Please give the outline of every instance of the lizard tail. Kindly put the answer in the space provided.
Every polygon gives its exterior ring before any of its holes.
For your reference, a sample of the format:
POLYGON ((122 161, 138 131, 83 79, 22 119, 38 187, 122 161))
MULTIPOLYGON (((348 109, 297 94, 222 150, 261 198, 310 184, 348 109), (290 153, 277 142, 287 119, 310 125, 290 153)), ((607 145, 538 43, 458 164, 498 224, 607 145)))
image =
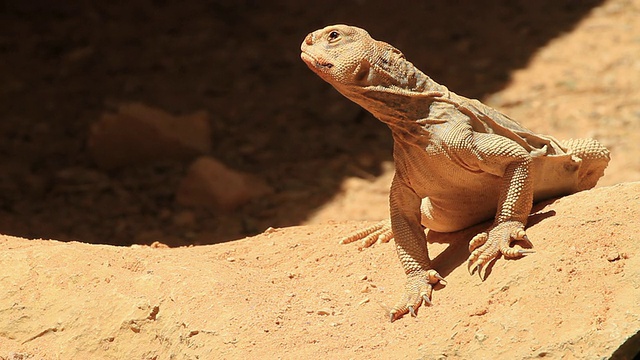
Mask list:
POLYGON ((594 139, 583 139, 573 139, 561 141, 561 144, 569 149, 571 154, 576 156, 583 160, 579 170, 578 177, 578 191, 590 189, 594 187, 598 181, 604 174, 604 170, 610 160, 610 154, 606 147, 594 139))

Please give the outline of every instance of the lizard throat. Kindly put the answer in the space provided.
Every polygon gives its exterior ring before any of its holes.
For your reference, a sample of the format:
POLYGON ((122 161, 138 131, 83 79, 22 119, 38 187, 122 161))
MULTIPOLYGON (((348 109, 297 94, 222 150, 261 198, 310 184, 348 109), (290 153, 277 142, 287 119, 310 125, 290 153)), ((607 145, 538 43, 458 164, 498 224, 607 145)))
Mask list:
POLYGON ((316 68, 325 68, 330 69, 334 66, 332 63, 322 59, 320 59, 308 53, 303 51, 302 53, 301 51, 301 58, 311 69, 316 68))

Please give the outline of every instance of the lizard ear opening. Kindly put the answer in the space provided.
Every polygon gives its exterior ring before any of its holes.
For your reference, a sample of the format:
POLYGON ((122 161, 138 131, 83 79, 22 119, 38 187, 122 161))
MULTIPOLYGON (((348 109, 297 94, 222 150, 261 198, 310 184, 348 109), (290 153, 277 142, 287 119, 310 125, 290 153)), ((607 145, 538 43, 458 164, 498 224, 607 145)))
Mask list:
POLYGON ((369 77, 371 66, 368 61, 362 61, 358 66, 356 69, 354 80, 357 82, 361 82, 369 77))

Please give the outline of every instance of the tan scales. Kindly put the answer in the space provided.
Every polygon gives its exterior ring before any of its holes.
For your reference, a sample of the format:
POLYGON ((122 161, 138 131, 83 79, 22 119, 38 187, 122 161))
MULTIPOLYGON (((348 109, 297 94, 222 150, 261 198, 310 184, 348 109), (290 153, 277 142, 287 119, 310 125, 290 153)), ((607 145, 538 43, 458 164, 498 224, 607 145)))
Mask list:
POLYGON ((390 192, 390 220, 382 222, 342 240, 346 243, 361 240, 363 248, 379 241, 386 242, 394 238, 398 255, 407 276, 406 292, 389 314, 392 321, 407 313, 415 314, 415 310, 424 302, 430 304, 433 284, 444 280, 431 265, 423 226, 434 231, 451 233, 491 219, 495 221, 488 230, 475 236, 470 242, 469 272, 477 271, 483 279, 487 265, 502 254, 506 257, 517 257, 531 251, 518 246, 510 247, 512 240, 522 240, 531 247, 524 229, 534 201, 566 195, 594 187, 609 163, 609 151, 594 139, 559 141, 550 136, 534 133, 503 114, 477 101, 460 96, 434 81, 405 59, 401 52, 387 43, 372 39, 364 29, 343 25, 332 25, 309 34, 301 45, 301 57, 310 69, 348 98, 363 107, 390 127, 394 141, 393 153, 396 169, 390 192))

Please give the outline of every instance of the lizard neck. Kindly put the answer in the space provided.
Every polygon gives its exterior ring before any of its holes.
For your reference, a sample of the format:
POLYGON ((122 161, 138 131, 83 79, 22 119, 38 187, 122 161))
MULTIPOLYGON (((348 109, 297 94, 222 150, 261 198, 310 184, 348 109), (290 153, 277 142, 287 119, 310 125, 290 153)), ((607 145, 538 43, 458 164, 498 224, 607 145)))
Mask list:
POLYGON ((371 67, 369 77, 367 80, 370 85, 375 85, 395 90, 404 90, 409 92, 418 93, 436 91, 440 91, 447 88, 438 84, 408 61, 400 51, 386 44, 377 52, 381 55, 376 56, 371 63, 371 67))
POLYGON ((438 84, 408 61, 404 57, 400 51, 385 43, 379 43, 373 56, 360 68, 357 77, 361 80, 345 86, 336 86, 338 91, 370 112, 377 118, 388 125, 393 129, 399 125, 404 127, 410 122, 414 122, 427 116, 429 105, 435 97, 449 96, 449 91, 445 86, 438 84))

